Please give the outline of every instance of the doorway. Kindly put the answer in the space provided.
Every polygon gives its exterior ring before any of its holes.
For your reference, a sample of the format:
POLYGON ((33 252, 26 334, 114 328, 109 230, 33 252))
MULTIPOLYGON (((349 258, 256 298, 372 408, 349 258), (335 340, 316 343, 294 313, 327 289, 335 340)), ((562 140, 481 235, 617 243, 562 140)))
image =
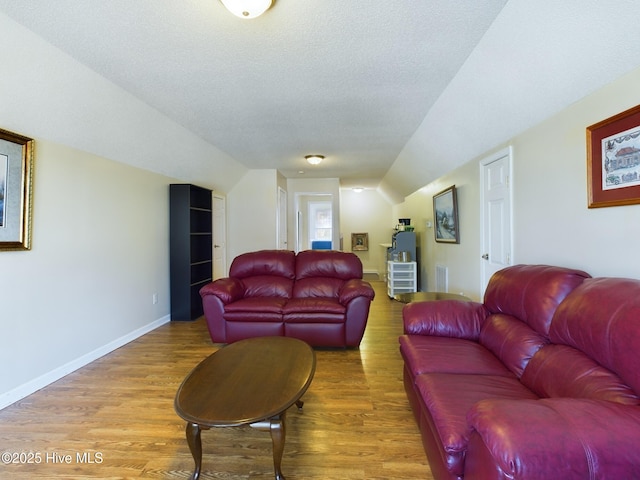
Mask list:
POLYGON ((296 251, 312 249, 316 245, 322 245, 322 249, 331 248, 337 248, 333 245, 334 239, 334 229, 333 194, 296 194, 296 251))
POLYGON ((214 280, 226 276, 226 201, 224 197, 213 194, 213 270, 212 274, 214 280))
POLYGON ((282 187, 278 187, 278 201, 277 224, 277 248, 283 250, 288 250, 288 241, 287 212, 287 192, 282 187))
POLYGON ((494 273, 512 264, 513 260, 512 205, 513 192, 512 171, 512 147, 508 147, 480 161, 481 207, 481 297, 483 297, 487 284, 494 273))

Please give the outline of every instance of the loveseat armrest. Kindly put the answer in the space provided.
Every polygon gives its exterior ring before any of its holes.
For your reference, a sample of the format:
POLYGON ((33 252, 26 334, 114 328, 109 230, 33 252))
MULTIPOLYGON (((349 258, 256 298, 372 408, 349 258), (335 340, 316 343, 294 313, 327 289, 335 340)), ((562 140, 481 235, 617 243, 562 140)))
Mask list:
POLYGON ((375 295, 375 293, 370 283, 360 279, 348 279, 343 285, 338 293, 339 297, 338 299, 340 303, 345 306, 354 299, 360 297, 365 297, 372 301, 375 295))
POLYGON ((567 398, 554 398, 538 400, 484 400, 478 403, 468 412, 467 419, 474 432, 466 455, 465 478, 543 480, 551 478, 578 479, 640 478, 640 407, 605 401, 567 398))
POLYGON ((199 290, 202 298, 208 295, 213 295, 219 298, 224 305, 228 304, 241 299, 244 295, 244 287, 239 279, 229 277, 225 278, 221 278, 207 284, 199 290))
POLYGON ((460 338, 477 341, 479 337, 481 326, 489 313, 483 304, 471 301, 451 300, 439 300, 433 301, 415 302, 405 305, 402 313, 405 334, 441 336, 460 338))

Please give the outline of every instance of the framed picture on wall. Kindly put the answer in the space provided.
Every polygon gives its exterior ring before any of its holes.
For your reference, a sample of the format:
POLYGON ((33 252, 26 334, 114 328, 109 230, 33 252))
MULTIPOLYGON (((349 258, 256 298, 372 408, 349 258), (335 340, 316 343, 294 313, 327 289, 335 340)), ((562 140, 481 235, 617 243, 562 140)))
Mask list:
POLYGON ((33 151, 33 139, 0 129, 0 250, 27 250, 31 248, 31 222, 33 151))
POLYGON ((592 208, 636 204, 640 203, 640 105, 588 127, 587 132, 588 207, 592 208))
POLYGON ((457 193, 455 185, 454 185, 433 196, 433 208, 435 220, 434 222, 435 242, 459 244, 459 229, 457 199, 457 193))
POLYGON ((368 233, 351 233, 351 239, 352 251, 368 251, 368 233))

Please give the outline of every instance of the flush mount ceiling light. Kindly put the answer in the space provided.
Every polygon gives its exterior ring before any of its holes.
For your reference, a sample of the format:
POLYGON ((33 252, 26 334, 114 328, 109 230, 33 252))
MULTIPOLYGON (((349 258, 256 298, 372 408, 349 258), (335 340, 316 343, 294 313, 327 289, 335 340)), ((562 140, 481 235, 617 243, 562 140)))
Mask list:
POLYGON ((261 15, 272 6, 273 0, 220 0, 223 5, 232 13, 240 18, 247 19, 255 18, 261 15))
POLYGON ((309 164, 313 165, 317 165, 322 162, 322 161, 325 157, 322 155, 306 155, 305 158, 309 164))

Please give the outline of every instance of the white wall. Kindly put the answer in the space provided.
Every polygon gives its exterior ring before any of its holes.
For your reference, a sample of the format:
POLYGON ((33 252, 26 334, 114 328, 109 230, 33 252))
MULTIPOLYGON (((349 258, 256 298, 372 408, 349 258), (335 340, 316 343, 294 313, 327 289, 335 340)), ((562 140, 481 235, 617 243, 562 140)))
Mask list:
POLYGON ((640 256, 637 251, 637 240, 640 236, 640 205, 592 209, 587 209, 586 144, 586 127, 640 103, 640 69, 636 69, 550 118, 481 156, 474 159, 409 196, 403 203, 394 206, 394 217, 408 216, 415 220, 422 252, 423 290, 433 290, 436 262, 449 266, 449 292, 462 292, 477 300, 480 290, 480 223, 479 160, 508 145, 513 145, 514 166, 512 178, 514 193, 514 263, 539 263, 559 265, 583 269, 595 276, 640 277, 640 256), (432 198, 434 194, 454 183, 458 188, 461 241, 459 245, 434 243, 433 230, 426 228, 426 219, 433 219, 432 198))
POLYGON ((363 264, 364 271, 368 273, 377 273, 382 281, 386 268, 386 249, 380 245, 384 243, 391 243, 392 239, 393 228, 397 221, 392 221, 392 205, 378 191, 368 188, 358 194, 351 189, 344 188, 340 190, 341 200, 341 231, 344 237, 344 251, 351 251, 351 233, 368 233, 369 243, 369 250, 352 252, 359 257, 363 264))
POLYGON ((8 47, 0 49, 3 73, 0 77, 0 127, 35 139, 33 249, 27 252, 0 252, 0 363, 6 367, 0 377, 0 408, 169 319, 168 250, 168 183, 189 181, 224 190, 247 170, 230 157, 103 78, 0 13, 0 43, 8 47), (152 304, 152 293, 158 293, 158 304, 152 304))
POLYGON ((35 139, 35 163, 32 250, 0 252, 0 326, 0 364, 5 366, 0 379, 0 408, 5 406, 146 331, 168 320, 169 307, 168 256, 168 190, 169 178, 81 152, 62 145, 35 139), (158 304, 152 304, 152 293, 158 293, 158 304))
POLYGON ((230 265, 233 258, 242 253, 265 249, 277 249, 277 202, 278 174, 275 169, 249 170, 232 189, 227 196, 227 230, 228 234, 227 253, 227 264, 230 265))

